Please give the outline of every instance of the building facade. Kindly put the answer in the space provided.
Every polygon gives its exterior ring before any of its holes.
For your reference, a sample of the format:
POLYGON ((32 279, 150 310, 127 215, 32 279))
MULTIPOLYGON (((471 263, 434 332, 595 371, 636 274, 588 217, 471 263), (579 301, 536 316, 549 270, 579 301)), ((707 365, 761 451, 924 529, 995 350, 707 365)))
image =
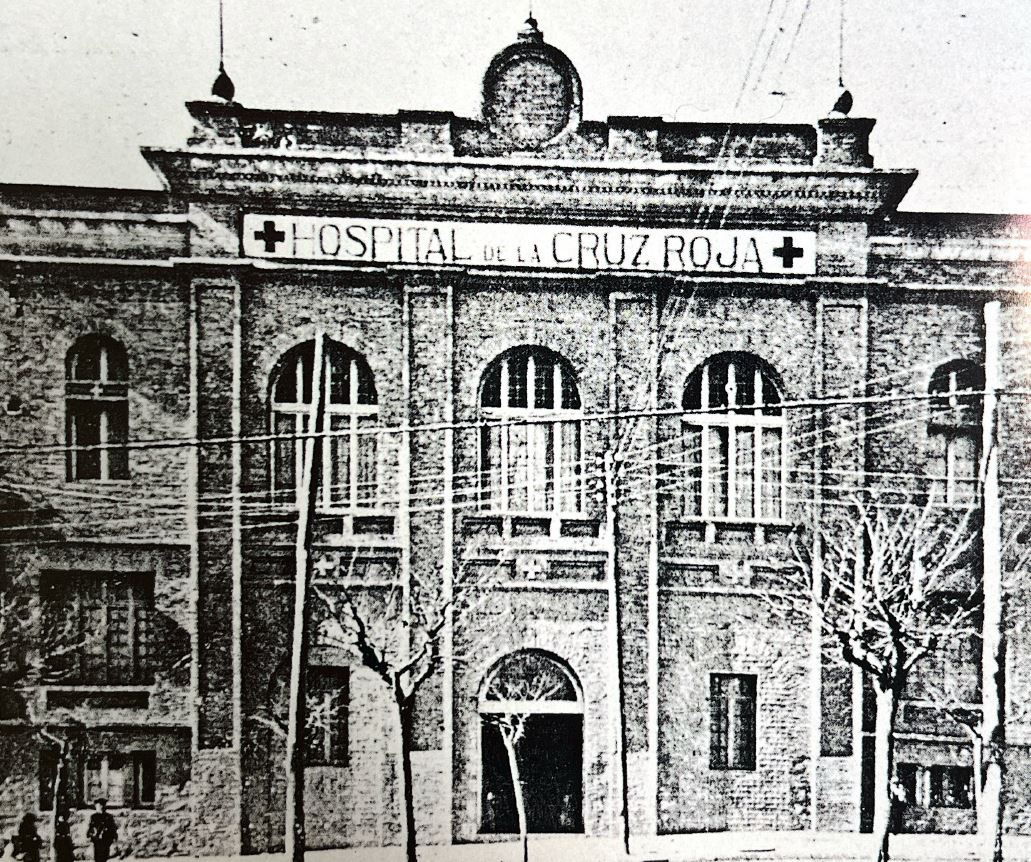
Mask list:
MULTIPOLYGON (((257 110, 226 102, 189 103, 195 131, 182 149, 143 149, 165 192, 0 186, 0 297, 4 310, 0 429, 3 571, 10 594, 24 595, 43 656, 0 715, 0 810, 7 819, 52 807, 55 776, 75 809, 108 797, 135 854, 266 852, 282 846, 285 777, 279 732, 289 661, 300 463, 321 349, 329 393, 314 531, 315 584, 377 601, 414 588, 456 595, 471 581, 492 587, 452 610, 438 642, 443 661, 417 696, 413 765, 420 841, 488 841, 516 830, 497 715, 530 711, 524 782, 531 831, 616 835, 621 804, 620 749, 625 751, 631 830, 635 837, 710 829, 867 829, 871 815, 872 717, 860 674, 829 662, 809 627, 781 624, 769 614, 795 530, 820 506, 869 489, 938 499, 955 512, 978 503, 987 304, 1001 307, 999 453, 1008 582, 1009 827, 1031 829, 1030 724, 1022 713, 1031 665, 1022 619, 1023 485, 1029 449, 1026 289, 1031 225, 1025 217, 898 212, 916 171, 876 167, 868 145, 875 121, 835 114, 812 125, 697 123, 631 116, 585 121, 577 70, 531 21, 485 72, 482 118, 426 110, 377 115, 257 110), (68 768, 57 769, 60 740, 71 746, 68 768), (619 478, 604 484, 606 452, 619 478)), ((312 847, 396 843, 399 831, 398 743, 389 690, 320 626, 309 663, 309 705, 329 716, 309 741, 306 789, 312 847)), ((972 749, 968 733, 940 704, 932 680, 949 679, 961 704, 979 704, 978 657, 961 647, 913 680, 901 713, 895 760, 907 797, 903 829, 954 832, 973 828, 972 749)))

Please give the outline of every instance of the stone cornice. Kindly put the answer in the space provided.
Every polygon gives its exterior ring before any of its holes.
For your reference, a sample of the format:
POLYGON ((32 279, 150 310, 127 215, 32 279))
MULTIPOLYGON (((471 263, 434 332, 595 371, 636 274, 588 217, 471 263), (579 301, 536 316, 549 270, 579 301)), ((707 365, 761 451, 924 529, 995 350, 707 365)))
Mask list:
POLYGON ((655 164, 540 162, 529 163, 482 159, 395 159, 238 149, 173 150, 144 148, 142 153, 173 193, 185 198, 239 202, 242 206, 315 211, 501 219, 582 221, 603 218, 612 223, 680 223, 692 219, 716 228, 724 218, 731 223, 813 223, 823 220, 868 220, 892 213, 916 177, 916 171, 844 168, 767 166, 717 169, 710 166, 655 164))

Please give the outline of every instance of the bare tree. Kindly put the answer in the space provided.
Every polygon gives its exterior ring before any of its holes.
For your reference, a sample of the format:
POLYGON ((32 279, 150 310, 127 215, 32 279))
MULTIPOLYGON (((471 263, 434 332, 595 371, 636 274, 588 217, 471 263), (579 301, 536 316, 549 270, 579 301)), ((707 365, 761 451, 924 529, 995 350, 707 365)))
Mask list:
POLYGON ((971 562, 971 549, 977 537, 972 510, 956 511, 935 506, 932 498, 923 506, 910 502, 872 503, 857 498, 825 507, 816 529, 795 534, 792 562, 785 567, 789 589, 775 600, 794 614, 815 615, 825 638, 847 663, 859 667, 873 682, 876 694, 874 831, 879 837, 878 861, 888 862, 894 774, 894 738, 901 699, 912 669, 948 639, 969 636, 976 628, 978 586, 971 562), (963 600, 942 601, 961 594, 963 600))
MULTIPOLYGON (((1002 800, 998 798, 987 799, 986 794, 998 796, 1001 790, 1000 783, 986 783, 986 758, 993 744, 981 701, 981 688, 985 685, 981 665, 983 635, 983 621, 973 625, 957 643, 968 647, 967 652, 973 657, 973 673, 976 683, 964 678, 956 660, 944 661, 939 674, 923 680, 924 697, 932 707, 944 714, 963 730, 971 745, 972 767, 974 778, 974 806, 978 816, 978 831, 985 839, 986 858, 993 858, 997 848, 1001 848, 1002 819, 991 813, 1001 810, 1002 800)), ((1004 605, 1023 581, 1031 563, 1031 531, 1025 523, 1018 523, 1009 530, 1003 542, 1001 555, 1006 569, 1001 585, 1004 605)), ((1020 724, 1031 718, 1031 705, 1012 699, 1006 705, 1006 721, 1020 724)), ((1030 623, 1024 615, 1017 615, 1008 621, 1007 636, 1025 637, 1030 623)))
POLYGON ((443 636, 449 623, 469 613, 490 590, 506 561, 501 557, 494 566, 462 566, 447 589, 439 576, 430 584, 414 577, 407 583, 395 577, 387 590, 371 591, 354 577, 356 556, 352 556, 347 576, 334 581, 332 586, 316 584, 314 590, 326 617, 334 623, 335 634, 324 636, 322 645, 340 648, 351 653, 389 689, 397 723, 402 778, 405 849, 407 862, 417 862, 417 850, 414 795, 411 757, 414 729, 414 707, 418 691, 441 665, 443 636))

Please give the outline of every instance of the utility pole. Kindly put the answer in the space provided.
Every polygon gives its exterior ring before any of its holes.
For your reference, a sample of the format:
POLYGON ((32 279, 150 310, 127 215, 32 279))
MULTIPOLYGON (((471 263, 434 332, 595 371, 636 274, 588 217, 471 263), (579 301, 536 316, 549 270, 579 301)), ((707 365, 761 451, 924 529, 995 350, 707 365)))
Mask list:
POLYGON ((614 677, 617 693, 618 727, 617 741, 618 753, 618 780, 620 791, 620 815, 623 847, 626 854, 630 856, 630 834, 625 677, 620 583, 617 562, 618 522, 618 485, 621 460, 611 449, 606 449, 600 466, 603 479, 607 531, 606 556, 607 579, 609 586, 609 614, 611 634, 611 648, 614 658, 614 677))
POLYGON ((1002 837, 1005 737, 1005 633, 998 453, 998 390, 1000 386, 1000 301, 991 299, 984 307, 985 345, 985 379, 982 420, 982 505, 983 509, 982 540, 982 573, 983 603, 981 677, 982 699, 982 761, 984 772, 978 828, 981 840, 980 855, 982 862, 1002 862, 1002 837))
POLYGON ((326 392, 324 348, 324 335, 320 330, 315 337, 311 377, 312 401, 306 435, 303 439, 302 475, 297 487, 297 530, 295 548, 295 581, 290 667, 286 757, 285 846, 288 862, 303 862, 306 846, 304 795, 305 780, 304 769, 306 712, 306 682, 310 638, 307 605, 313 568, 311 554, 314 520, 322 461, 326 392))

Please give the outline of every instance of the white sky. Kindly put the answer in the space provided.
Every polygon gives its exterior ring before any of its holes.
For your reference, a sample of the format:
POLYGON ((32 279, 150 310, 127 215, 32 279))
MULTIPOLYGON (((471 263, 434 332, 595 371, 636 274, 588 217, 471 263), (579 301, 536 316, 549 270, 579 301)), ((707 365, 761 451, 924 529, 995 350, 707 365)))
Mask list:
MULTIPOLYGON (((40 182, 156 188, 158 182, 136 150, 140 146, 183 144, 190 128, 183 101, 207 98, 217 67, 217 0, 0 0, 0 182, 40 182)), ((917 167, 922 174, 903 205, 911 209, 1031 213, 1031 0, 846 0, 845 81, 855 96, 853 115, 878 119, 871 144, 879 167, 917 167)), ((535 0, 534 11, 547 40, 567 52, 584 81, 584 118, 601 120, 612 114, 664 115, 667 119, 812 121, 825 114, 837 95, 838 0, 771 0, 755 0, 535 0), (761 35, 749 85, 735 111, 750 56, 761 35)), ((476 115, 482 75, 492 55, 513 39, 527 13, 526 0, 226 0, 226 65, 237 86, 237 99, 248 106, 389 112, 402 108, 438 109, 476 115)))

